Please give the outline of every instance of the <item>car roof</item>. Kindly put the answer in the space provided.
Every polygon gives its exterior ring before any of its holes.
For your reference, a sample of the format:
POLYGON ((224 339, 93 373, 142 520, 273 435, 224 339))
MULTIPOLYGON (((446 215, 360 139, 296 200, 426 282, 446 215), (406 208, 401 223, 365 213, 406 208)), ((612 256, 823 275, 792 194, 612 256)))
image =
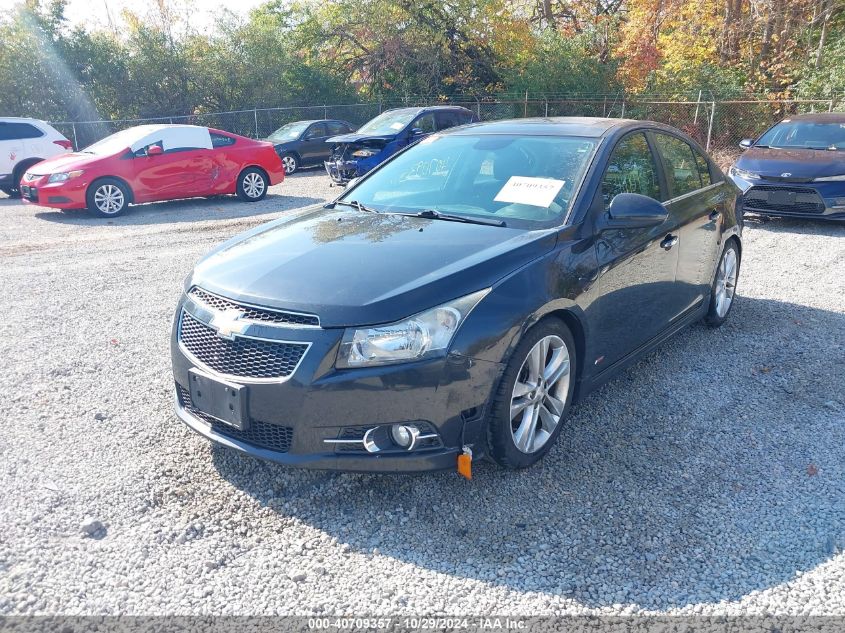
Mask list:
POLYGON ((443 132, 454 134, 470 134, 474 133, 495 134, 504 134, 570 136, 592 137, 597 138, 605 136, 613 130, 639 125, 652 125, 651 122, 626 119, 590 117, 542 117, 534 118, 515 119, 474 123, 443 132))
POLYGON ((0 122, 22 122, 38 124, 48 124, 45 120, 26 117, 0 117, 0 122))
POLYGON ((787 117, 781 122, 794 121, 802 121, 818 123, 834 123, 845 124, 845 113, 831 112, 825 112, 821 113, 800 114, 787 117))
POLYGON ((452 105, 440 105, 438 106, 424 106, 408 107, 394 108, 384 111, 387 112, 400 112, 402 111, 419 113, 425 111, 461 111, 472 112, 465 107, 452 105))

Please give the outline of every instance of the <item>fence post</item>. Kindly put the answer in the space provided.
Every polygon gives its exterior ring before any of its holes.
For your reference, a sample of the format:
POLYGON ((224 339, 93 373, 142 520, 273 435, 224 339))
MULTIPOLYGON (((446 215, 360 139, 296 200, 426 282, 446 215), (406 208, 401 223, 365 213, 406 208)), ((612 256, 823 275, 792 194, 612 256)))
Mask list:
POLYGON ((323 109, 324 107, 324 119, 328 119, 327 112, 327 105, 324 104, 323 109))
POLYGON ((714 99, 711 104, 712 107, 710 115, 708 128, 707 139, 705 148, 708 153, 710 150, 714 120, 715 113, 716 107, 716 103, 714 99))
POLYGON ((545 103, 545 117, 548 118, 548 99, 547 97, 544 99, 545 103))
POLYGON ((476 96, 477 104, 477 116, 480 122, 481 118, 481 106, 480 108, 481 103, 479 98, 477 97, 476 96))
POLYGON ((74 149, 77 150, 79 149, 79 146, 77 138, 77 133, 76 129, 75 122, 72 122, 72 130, 74 145, 74 149))
POLYGON ((626 108, 626 102, 624 98, 622 99, 621 110, 621 114, 620 118, 624 119, 625 118, 626 108))
POLYGON ((829 108, 828 112, 832 112, 833 111, 834 103, 834 99, 831 99, 829 103, 829 108))
POLYGON ((699 114, 699 109, 701 104, 702 90, 699 90, 698 99, 696 104, 696 108, 694 118, 694 125, 697 125, 697 122, 699 114))
POLYGON ((257 108, 254 108, 254 113, 255 133, 255 138, 259 138, 258 124, 257 113, 257 108))
POLYGON ((527 116, 528 95, 528 91, 527 89, 525 93, 524 108, 524 118, 528 117, 527 116))

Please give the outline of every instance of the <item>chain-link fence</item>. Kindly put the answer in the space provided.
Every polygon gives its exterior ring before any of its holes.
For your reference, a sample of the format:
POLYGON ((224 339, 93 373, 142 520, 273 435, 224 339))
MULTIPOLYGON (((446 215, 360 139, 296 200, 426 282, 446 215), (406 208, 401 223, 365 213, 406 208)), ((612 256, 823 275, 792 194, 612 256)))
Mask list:
MULTIPOLYGON (((738 142, 744 138, 756 137, 772 124, 792 114, 837 110, 845 112, 845 100, 789 100, 675 101, 612 97, 599 99, 578 99, 574 98, 453 101, 448 103, 472 109, 482 121, 513 118, 557 116, 580 116, 626 118, 657 121, 679 128, 694 138, 712 153, 721 164, 728 164, 738 152, 738 142)), ((283 125, 292 121, 329 118, 345 120, 357 127, 389 108, 413 105, 430 105, 428 101, 419 98, 401 101, 257 109, 153 118, 53 123, 55 127, 72 140, 76 148, 81 148, 117 131, 132 126, 151 123, 183 123, 207 126, 255 138, 264 138, 283 125)))

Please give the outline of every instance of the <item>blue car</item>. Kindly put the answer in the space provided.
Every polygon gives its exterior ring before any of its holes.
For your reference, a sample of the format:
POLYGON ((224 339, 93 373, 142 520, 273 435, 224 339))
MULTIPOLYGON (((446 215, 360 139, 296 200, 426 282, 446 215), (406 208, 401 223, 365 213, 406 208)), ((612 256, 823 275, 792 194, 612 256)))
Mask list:
POLYGON ((845 113, 822 113, 795 116, 784 120, 770 128, 757 139, 744 139, 739 145, 746 150, 729 172, 731 179, 744 192, 741 201, 745 211, 768 216, 774 216, 845 220, 845 113))
POLYGON ((329 175, 336 184, 345 185, 351 180, 365 174, 401 149, 420 140, 432 133, 449 128, 474 122, 478 120, 473 111, 457 106, 433 106, 400 108, 388 110, 371 120, 354 133, 335 136, 325 141, 333 146, 330 158, 323 163, 329 175))

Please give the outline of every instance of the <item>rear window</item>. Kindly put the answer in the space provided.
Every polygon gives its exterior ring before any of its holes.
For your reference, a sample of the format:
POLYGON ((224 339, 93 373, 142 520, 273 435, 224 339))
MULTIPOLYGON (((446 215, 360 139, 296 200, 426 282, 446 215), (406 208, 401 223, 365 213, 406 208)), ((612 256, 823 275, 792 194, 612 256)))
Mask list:
POLYGON ((43 136, 43 132, 33 125, 22 122, 0 122, 0 140, 12 140, 36 138, 43 136))
POLYGON ((327 122, 328 132, 329 135, 334 135, 343 134, 351 131, 350 127, 343 123, 336 121, 327 122))
POLYGON ((235 139, 229 136, 212 132, 210 133, 212 145, 213 148, 224 147, 229 146, 235 144, 235 139))

